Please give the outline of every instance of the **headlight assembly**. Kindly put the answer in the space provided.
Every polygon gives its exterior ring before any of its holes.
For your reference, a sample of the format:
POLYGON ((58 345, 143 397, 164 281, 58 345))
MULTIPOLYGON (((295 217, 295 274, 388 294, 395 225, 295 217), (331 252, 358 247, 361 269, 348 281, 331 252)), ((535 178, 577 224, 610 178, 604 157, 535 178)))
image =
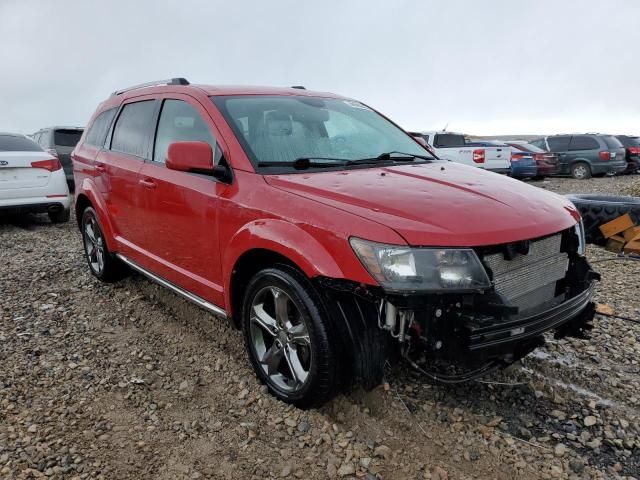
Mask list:
POLYGON ((473 249, 426 248, 414 248, 376 243, 356 238, 351 238, 350 243, 355 253, 372 276, 386 289, 392 291, 471 291, 490 287, 491 283, 485 270, 473 249))

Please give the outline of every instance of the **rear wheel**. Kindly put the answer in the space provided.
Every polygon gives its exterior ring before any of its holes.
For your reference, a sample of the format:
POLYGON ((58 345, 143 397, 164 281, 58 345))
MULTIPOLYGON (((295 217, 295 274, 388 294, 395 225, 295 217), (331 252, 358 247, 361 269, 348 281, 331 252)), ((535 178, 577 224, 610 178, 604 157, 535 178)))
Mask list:
POLYGON ((579 162, 571 165, 571 174, 573 178, 578 179, 587 179, 591 177, 591 168, 587 163, 583 162, 579 162))
POLYGON ((48 215, 51 222, 55 224, 68 222, 70 218, 70 209, 64 209, 59 211, 53 212, 49 212, 48 215))
POLYGON ((253 368, 260 379, 277 398, 302 408, 318 406, 330 399, 337 389, 338 379, 335 347, 331 325, 325 319, 326 315, 319 297, 306 277, 294 269, 284 266, 262 270, 257 273, 248 284, 243 300, 242 325, 246 346, 253 368))
POLYGON ((106 282, 114 282, 124 277, 127 272, 126 266, 124 265, 109 251, 99 224, 95 210, 91 207, 87 207, 84 211, 82 217, 81 230, 85 254, 91 273, 100 280, 106 282))

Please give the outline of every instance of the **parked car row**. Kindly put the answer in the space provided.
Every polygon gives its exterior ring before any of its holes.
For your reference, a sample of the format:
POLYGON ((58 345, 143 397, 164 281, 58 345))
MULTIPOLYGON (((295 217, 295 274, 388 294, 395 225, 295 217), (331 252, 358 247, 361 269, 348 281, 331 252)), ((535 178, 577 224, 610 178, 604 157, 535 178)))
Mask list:
POLYGON ((636 173, 640 167, 640 138, 626 135, 582 134, 546 136, 529 142, 523 141, 470 141, 464 134, 443 131, 439 132, 411 132, 413 136, 424 141, 435 154, 440 158, 477 167, 499 173, 506 173, 517 178, 541 178, 552 175, 570 175, 575 178, 582 179, 610 174, 636 173))

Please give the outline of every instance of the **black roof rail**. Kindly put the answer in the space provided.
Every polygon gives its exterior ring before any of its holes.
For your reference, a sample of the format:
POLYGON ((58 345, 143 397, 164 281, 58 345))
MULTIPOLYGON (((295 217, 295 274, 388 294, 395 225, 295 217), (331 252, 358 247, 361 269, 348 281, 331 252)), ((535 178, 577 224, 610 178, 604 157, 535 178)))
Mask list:
POLYGON ((167 85, 190 85, 190 82, 186 78, 180 77, 176 77, 170 79, 153 81, 140 84, 136 85, 123 89, 114 91, 110 96, 115 96, 133 90, 152 86, 167 85))
POLYGON ((291 88, 296 89, 306 90, 306 88, 304 86, 300 85, 293 85, 295 86, 291 86, 291 88))

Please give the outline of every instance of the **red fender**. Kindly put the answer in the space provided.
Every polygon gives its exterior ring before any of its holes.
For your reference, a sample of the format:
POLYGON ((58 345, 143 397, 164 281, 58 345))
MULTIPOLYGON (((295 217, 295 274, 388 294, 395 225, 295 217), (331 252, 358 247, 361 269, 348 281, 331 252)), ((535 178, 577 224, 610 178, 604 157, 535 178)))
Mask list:
POLYGON ((94 182, 85 177, 80 188, 76 187, 76 191, 78 192, 78 196, 82 194, 88 198, 97 214, 99 223, 107 246, 110 252, 114 252, 117 251, 117 243, 115 240, 114 229, 107 213, 107 209, 101 195, 97 194, 97 188, 94 182))
MULTIPOLYGON (((231 305, 231 284, 232 272, 238 260, 245 252, 255 249, 263 249, 275 252, 287 258, 295 264, 310 278, 317 276, 325 276, 335 278, 345 278, 343 270, 338 264, 336 260, 318 240, 298 226, 292 223, 276 219, 265 219, 251 222, 247 224, 232 237, 223 253, 222 259, 223 277, 225 281, 225 303, 229 309, 231 305)), ((375 283, 360 265, 365 281, 375 283)))

